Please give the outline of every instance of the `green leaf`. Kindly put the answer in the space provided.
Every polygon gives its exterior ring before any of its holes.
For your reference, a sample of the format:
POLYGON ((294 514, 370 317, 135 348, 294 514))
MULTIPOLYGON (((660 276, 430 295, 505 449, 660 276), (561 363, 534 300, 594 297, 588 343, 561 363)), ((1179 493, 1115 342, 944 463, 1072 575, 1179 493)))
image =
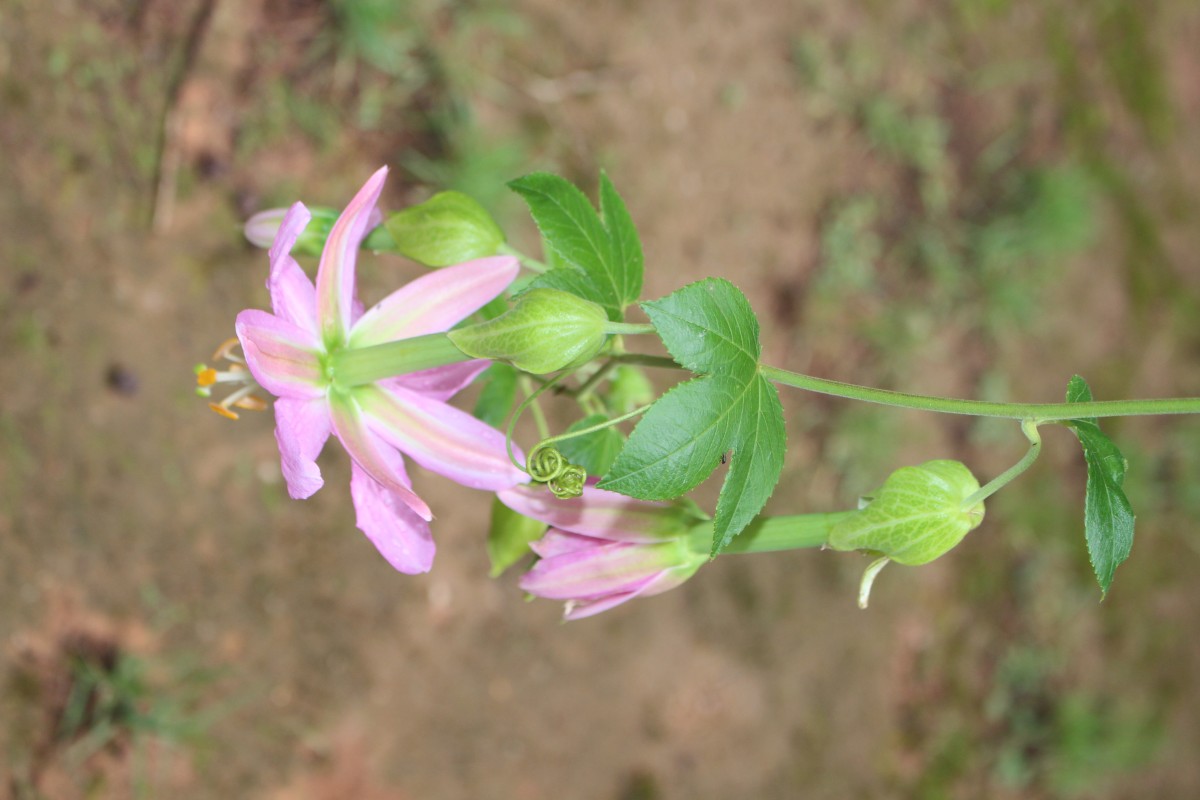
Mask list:
POLYGON ((517 385, 517 370, 510 365, 496 362, 492 364, 476 378, 476 382, 482 385, 473 413, 475 417, 493 427, 500 427, 508 417, 514 407, 517 385))
POLYGON ((641 304, 673 358, 692 372, 735 376, 746 382, 755 373, 761 352, 758 322, 745 296, 731 283, 722 279, 709 278, 686 286, 662 299, 641 304))
MULTIPOLYGON (((616 427, 609 427, 587 434, 558 442, 557 446, 561 453, 572 463, 580 465, 592 476, 603 476, 613 464, 624 443, 624 438, 616 427)), ((570 426, 566 432, 571 433, 606 422, 608 418, 602 414, 592 414, 570 426)))
POLYGON ((726 453, 730 453, 730 470, 720 492, 714 528, 714 553, 724 546, 752 520, 770 498, 782 468, 785 449, 785 435, 782 410, 775 387, 757 374, 748 383, 731 375, 710 375, 686 382, 665 393, 640 421, 600 487, 645 500, 670 500, 692 490, 715 470, 726 453))
POLYGON ((828 544, 832 549, 844 551, 860 550, 883 554, 900 564, 919 565, 934 560, 958 544, 967 533, 979 525, 983 518, 983 502, 965 509, 962 502, 980 488, 979 483, 962 463, 949 460, 935 460, 916 466, 903 467, 892 473, 865 508, 838 523, 831 529, 828 544))
POLYGON ((641 294, 644 266, 643 253, 638 233, 627 208, 606 174, 602 172, 600 178, 600 202, 603 221, 610 235, 613 255, 616 264, 626 277, 623 295, 627 303, 636 301, 641 294))
POLYGON ((453 190, 436 194, 425 202, 392 214, 385 219, 384 227, 395 244, 395 249, 403 255, 427 266, 439 267, 452 265, 495 254, 505 239, 502 231, 484 208, 468 195, 453 190))
POLYGON ((636 240, 636 231, 614 189, 607 201, 602 197, 602 204, 607 203, 610 228, 606 226, 584 194, 564 178, 547 173, 533 173, 508 183, 510 187, 525 199, 546 244, 563 261, 582 272, 589 280, 573 282, 573 286, 581 296, 605 307, 611 319, 620 320, 625 306, 637 300, 642 285, 642 267, 639 244, 635 249, 630 239, 636 240))
POLYGON ((486 543, 486 547, 492 567, 490 576, 497 577, 530 552, 529 544, 542 536, 548 527, 545 523, 524 516, 508 508, 496 497, 492 504, 490 525, 486 543))
MULTIPOLYGON (((1080 440, 1087 466, 1087 480, 1085 498, 1085 535, 1090 559, 1103 595, 1107 593, 1116 569, 1130 554, 1134 536, 1135 515, 1122 487, 1127 467, 1127 461, 1109 437, 1101 432, 1097 419, 1081 418, 1066 422, 1080 440)), ((1082 377, 1075 375, 1068 384, 1067 402, 1089 402, 1093 399, 1090 388, 1082 377)))

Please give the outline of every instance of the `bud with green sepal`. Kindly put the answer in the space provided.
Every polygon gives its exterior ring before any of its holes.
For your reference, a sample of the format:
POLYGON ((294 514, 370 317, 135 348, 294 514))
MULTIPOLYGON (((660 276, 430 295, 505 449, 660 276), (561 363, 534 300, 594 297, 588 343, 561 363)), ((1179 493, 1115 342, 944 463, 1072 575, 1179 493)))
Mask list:
POLYGON ((505 361, 526 372, 540 374, 581 366, 601 351, 612 326, 603 307, 569 293, 552 289, 532 289, 520 295, 511 309, 495 319, 452 331, 448 334, 457 347, 472 357, 505 361))
POLYGON ((452 265, 496 254, 505 242, 504 234, 486 210, 468 195, 453 190, 436 194, 427 201, 389 215, 384 222, 384 227, 394 243, 395 251, 426 266, 439 267, 452 265))
POLYGON ((859 605, 866 608, 871 583, 880 569, 891 561, 907 565, 921 565, 936 559, 957 545, 967 534, 981 523, 984 513, 984 501, 972 499, 980 489, 978 481, 961 462, 949 460, 933 460, 920 465, 900 468, 891 475, 861 510, 842 520, 830 530, 827 547, 841 551, 862 551, 879 556, 864 576, 859 605))

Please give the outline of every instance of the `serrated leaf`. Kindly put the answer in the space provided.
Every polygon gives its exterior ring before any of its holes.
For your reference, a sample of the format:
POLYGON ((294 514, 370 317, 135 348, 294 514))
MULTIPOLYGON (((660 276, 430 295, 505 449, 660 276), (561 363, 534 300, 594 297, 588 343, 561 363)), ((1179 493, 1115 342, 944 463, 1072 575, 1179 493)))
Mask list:
POLYGON ((598 486, 642 499, 661 500, 677 497, 696 487, 720 465, 723 454, 730 453, 730 470, 721 490, 714 527, 714 553, 726 544, 758 514, 772 493, 782 469, 785 448, 782 410, 775 387, 758 374, 747 383, 731 375, 709 375, 683 383, 664 394, 640 421, 606 477, 598 486))
MULTIPOLYGON (((603 476, 613 464, 624 443, 624 436, 614 427, 609 427, 581 436, 557 442, 558 449, 570 462, 581 466, 592 476, 603 476)), ((606 422, 608 418, 602 414, 592 414, 578 421, 569 427, 566 432, 571 433, 606 422)))
POLYGON ((603 224, 609 232, 613 256, 626 278, 623 296, 627 303, 636 301, 641 294, 644 265, 644 259, 639 235, 625 204, 606 174, 602 172, 600 178, 600 204, 603 224))
POLYGON ((491 577, 497 577, 530 552, 529 544, 542 536, 548 527, 545 523, 526 517, 507 507, 496 497, 492 505, 490 525, 486 543, 487 550, 491 564, 491 577))
POLYGON ((492 364, 475 379, 482 387, 473 411, 474 416, 492 427, 499 427, 505 422, 512 410, 515 401, 517 385, 517 370, 510 365, 496 362, 492 364))
POLYGON ((901 564, 918 565, 932 561, 959 543, 968 532, 979 525, 983 517, 983 502, 968 508, 963 508, 963 501, 980 488, 979 483, 965 466, 956 461, 936 460, 917 466, 903 467, 893 472, 864 508, 838 523, 831 529, 828 544, 832 549, 844 551, 861 550, 882 554, 901 564))
POLYGON ((567 266, 553 269, 536 277, 528 286, 525 291, 547 288, 570 293, 604 307, 607 315, 611 319, 614 314, 620 314, 620 309, 607 303, 602 295, 596 288, 589 276, 573 267, 567 266))
POLYGON ((761 352, 758 322, 745 296, 727 280, 710 278, 686 286, 659 300, 645 302, 641 304, 673 358, 684 367, 696 373, 734 376, 746 382, 755 374, 761 352))
MULTIPOLYGON (((1101 431, 1096 418, 1081 418, 1065 422, 1080 440, 1087 466, 1087 482, 1085 496, 1085 535, 1090 559, 1103 595, 1107 593, 1116 569, 1130 554, 1134 537, 1135 515, 1122 487, 1127 467, 1127 461, 1109 437, 1101 431)), ((1084 378, 1075 375, 1068 384, 1067 402, 1091 402, 1092 394, 1084 378)))
POLYGON ((575 288, 585 293, 579 295, 605 307, 611 319, 620 320, 625 307, 637 299, 642 283, 641 257, 635 258, 629 239, 631 234, 636 240, 636 231, 627 217, 619 219, 624 206, 611 196, 608 201, 613 215, 619 220, 610 231, 584 194, 564 178, 547 173, 534 173, 510 182, 509 186, 524 198, 548 248, 569 265, 582 271, 589 281, 575 283, 575 288))

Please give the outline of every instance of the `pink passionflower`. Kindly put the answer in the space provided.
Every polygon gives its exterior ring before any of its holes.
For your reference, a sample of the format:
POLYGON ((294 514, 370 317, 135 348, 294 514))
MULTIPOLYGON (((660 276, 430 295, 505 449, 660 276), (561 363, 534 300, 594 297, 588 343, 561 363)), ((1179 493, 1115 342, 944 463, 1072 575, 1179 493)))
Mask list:
POLYGON ((386 167, 372 175, 333 224, 320 260, 315 286, 289 253, 311 218, 306 206, 296 202, 282 220, 270 252, 269 290, 274 314, 252 308, 238 314, 236 328, 247 366, 257 383, 275 396, 276 437, 289 494, 296 499, 311 497, 324 483, 315 460, 332 432, 352 458, 351 490, 358 526, 397 570, 410 574, 429 571, 436 550, 428 525, 433 516, 427 504, 413 492, 401 452, 430 470, 469 487, 496 492, 526 478, 506 457, 504 435, 445 402, 478 374, 488 362, 465 361, 355 386, 339 386, 332 370, 333 358, 340 350, 362 348, 445 331, 501 293, 519 272, 516 259, 509 257, 484 258, 428 274, 397 290, 364 314, 355 297, 355 258, 382 190, 386 167))
POLYGON ((520 485, 497 493, 503 504, 523 515, 547 523, 551 527, 541 539, 530 546, 540 558, 520 580, 521 589, 537 597, 566 601, 565 619, 574 620, 592 616, 639 596, 650 596, 675 588, 691 577, 708 558, 703 548, 712 536, 706 524, 700 550, 694 549, 692 532, 705 521, 678 503, 642 501, 587 485, 581 496, 565 500, 556 498, 543 487, 520 485))

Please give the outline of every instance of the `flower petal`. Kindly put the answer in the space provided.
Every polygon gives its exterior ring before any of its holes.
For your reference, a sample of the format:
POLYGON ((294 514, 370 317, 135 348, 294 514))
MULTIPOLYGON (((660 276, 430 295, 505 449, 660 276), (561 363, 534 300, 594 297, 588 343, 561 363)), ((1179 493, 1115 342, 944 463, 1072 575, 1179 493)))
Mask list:
POLYGON ((557 529, 551 528, 540 539, 530 543, 530 549, 541 558, 545 559, 595 546, 601 541, 593 538, 564 532, 557 529))
POLYGON ((279 398, 274 405, 276 424, 275 436, 280 450, 282 471, 288 488, 289 495, 294 499, 307 499, 323 486, 323 480, 320 470, 315 461, 332 431, 327 401, 323 398, 305 400, 290 398, 279 398))
POLYGON ((249 369, 258 383, 276 396, 307 399, 324 396, 325 384, 319 360, 320 344, 315 334, 291 322, 261 310, 250 309, 239 312, 234 329, 241 343, 249 369))
POLYGON ((297 239, 311 219, 311 215, 302 203, 295 203, 284 216, 269 252, 270 270, 267 285, 271 297, 273 309, 276 315, 309 331, 317 334, 315 290, 313 284, 290 253, 297 239))
POLYGON ((471 360, 410 373, 381 381, 377 384, 386 387, 398 386, 413 391, 439 401, 446 401, 470 384, 491 362, 484 360, 471 360))
MULTIPOLYGON (((352 465, 351 492, 356 512, 357 527, 365 533, 385 559, 398 571, 408 574, 418 574, 430 571, 436 550, 428 522, 413 511, 404 497, 375 480, 362 466, 355 461, 352 465)), ((399 469, 403 483, 409 483, 401 462, 399 469)))
POLYGON ((428 273, 400 288, 365 313, 355 325, 352 334, 352 346, 367 346, 426 334, 446 331, 500 294, 519 273, 518 260, 510 256, 497 256, 479 259, 428 273))
POLYGON ((520 587, 529 593, 543 598, 564 600, 587 600, 614 593, 637 591, 663 571, 675 565, 678 560, 678 549, 673 545, 638 545, 622 543, 602 543, 593 547, 585 548, 539 560, 520 580, 520 587))
POLYGON ((400 455, 368 428, 359 407, 353 398, 331 395, 329 404, 334 432, 356 464, 385 489, 390 491, 422 519, 428 521, 432 519, 432 512, 424 501, 412 491, 400 455))
POLYGON ((355 268, 358 249, 366 233, 386 178, 387 168, 383 167, 371 176, 350 202, 334 224, 327 239, 318 270, 316 286, 317 317, 325 344, 330 349, 346 342, 354 316, 355 268))
POLYGON ((631 592, 617 593, 600 598, 588 600, 568 600, 564 608, 564 621, 573 621, 593 616, 629 601, 638 596, 640 592, 635 591, 631 592))
POLYGON ((681 516, 670 503, 639 500, 612 492, 587 486, 580 497, 562 500, 554 497, 546 488, 530 485, 520 485, 498 493, 499 499, 510 508, 517 512, 568 532, 613 541, 651 543, 676 535, 684 529, 681 516))
MULTIPOLYGON (((461 410, 401 387, 372 385, 356 388, 355 395, 373 432, 424 467, 468 487, 493 491, 509 488, 526 479, 527 475, 510 461, 506 453, 505 435, 461 410)), ((514 447, 514 457, 521 457, 514 447)))

